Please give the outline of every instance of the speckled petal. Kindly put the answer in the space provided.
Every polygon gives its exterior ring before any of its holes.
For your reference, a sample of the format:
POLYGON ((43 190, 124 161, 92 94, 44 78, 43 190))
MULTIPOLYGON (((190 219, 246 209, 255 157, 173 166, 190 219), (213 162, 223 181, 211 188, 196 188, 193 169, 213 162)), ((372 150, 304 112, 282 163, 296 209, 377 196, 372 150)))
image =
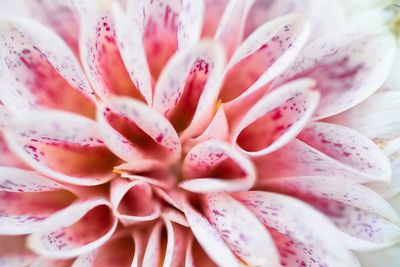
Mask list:
MULTIPOLYGON (((309 266, 327 266, 331 267, 338 266, 349 267, 354 266, 352 256, 337 237, 337 230, 329 220, 305 204, 291 197, 286 196, 274 193, 254 191, 247 192, 237 193, 235 196, 242 202, 267 226, 276 230, 294 240, 301 243, 308 251, 307 259, 308 257, 309 266)), ((282 257, 282 262, 286 259, 282 257)))
POLYGON ((104 183, 113 178, 112 167, 116 165, 116 157, 104 146, 103 142, 99 136, 96 122, 85 117, 69 113, 55 111, 49 112, 32 112, 29 117, 14 120, 5 131, 5 137, 10 149, 30 166, 39 172, 56 180, 72 184, 83 185, 95 185, 104 183))
POLYGON ((62 260, 54 259, 50 259, 43 257, 39 257, 28 266, 31 267, 71 267, 71 265, 73 262, 73 260, 71 259, 62 260))
POLYGON ((64 259, 75 257, 79 255, 84 254, 96 249, 104 244, 111 236, 116 228, 118 221, 113 215, 111 209, 111 204, 104 199, 100 198, 83 199, 71 205, 67 208, 54 214, 45 220, 39 229, 34 233, 29 236, 28 243, 29 248, 38 254, 50 258, 64 259))
POLYGON ((143 103, 126 97, 113 98, 101 105, 98 110, 97 117, 101 133, 104 138, 105 142, 116 155, 128 162, 145 159, 157 159, 169 163, 173 163, 177 161, 181 152, 181 147, 178 135, 169 121, 160 114, 143 103))
POLYGON ((180 183, 180 187, 190 191, 199 193, 228 192, 235 192, 250 189, 254 184, 256 176, 252 162, 243 155, 236 151, 227 144, 221 141, 215 140, 211 140, 199 144, 193 147, 186 156, 183 163, 183 174, 186 180, 180 183))
POLYGON ((212 224, 219 232, 222 237, 234 253, 250 266, 271 266, 275 267, 279 265, 279 255, 273 241, 264 225, 242 204, 227 194, 221 193, 217 194, 208 194, 205 198, 205 213, 207 217, 212 224))
POLYGON ((0 37, 3 47, 0 54, 0 80, 9 90, 1 90, 0 96, 2 103, 10 109, 15 116, 26 116, 28 111, 44 108, 67 110, 93 117, 95 97, 74 54, 61 38, 49 29, 32 20, 21 17, 1 18, 0 23, 1 32, 0 37))

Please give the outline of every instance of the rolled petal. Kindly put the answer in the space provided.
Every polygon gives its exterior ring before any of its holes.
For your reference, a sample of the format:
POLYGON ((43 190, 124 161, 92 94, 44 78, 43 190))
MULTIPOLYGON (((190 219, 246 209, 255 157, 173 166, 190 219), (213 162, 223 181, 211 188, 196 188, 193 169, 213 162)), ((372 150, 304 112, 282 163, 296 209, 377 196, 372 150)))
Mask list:
POLYGON ((180 183, 180 187, 190 191, 199 193, 225 192, 232 192, 246 190, 250 189, 253 185, 256 179, 256 175, 251 161, 241 154, 236 151, 227 144, 223 142, 215 140, 211 140, 199 144, 193 147, 186 156, 183 163, 183 175, 187 180, 180 183))
POLYGON ((108 147, 118 156, 128 162, 145 159, 158 159, 169 163, 173 163, 179 158, 181 151, 181 147, 178 135, 172 125, 162 115, 139 101, 127 98, 120 97, 118 98, 113 98, 99 106, 97 117, 99 122, 100 130, 108 147))
POLYGON ((197 211, 191 207, 189 203, 184 203, 184 211, 192 232, 196 239, 200 245, 208 255, 212 261, 216 263, 218 266, 227 267, 237 267, 241 266, 238 260, 233 253, 227 244, 225 243, 217 229, 211 225, 209 221, 202 215, 197 211))
POLYGON ((45 221, 37 231, 29 236, 28 245, 34 252, 45 257, 50 258, 64 259, 75 257, 79 255, 84 254, 96 249, 104 244, 111 237, 117 226, 118 220, 113 216, 110 203, 101 198, 93 198, 79 201, 65 209, 54 214, 45 221))
POLYGON ((71 267, 71 265, 73 262, 73 260, 71 259, 62 260, 48 259, 43 257, 39 257, 28 266, 31 267, 71 267))
POLYGON ((36 255, 26 248, 26 236, 0 236, 0 266, 12 267, 15 266, 27 266, 34 261, 37 257, 36 255))
POLYGON ((47 28, 28 18, 19 18, 3 18, 0 22, 1 33, 0 37, 3 47, 0 54, 0 79, 7 90, 1 90, 0 97, 2 102, 15 116, 26 116, 27 112, 34 110, 45 108, 66 110, 93 117, 96 99, 75 56, 62 39, 47 28))
POLYGON ((4 167, 0 167, 0 234, 7 235, 16 235, 32 233, 41 226, 42 222, 53 213, 67 207, 74 200, 75 196, 61 185, 32 171, 27 171, 14 168, 4 167))
POLYGON ((168 62, 160 76, 155 89, 153 108, 168 118, 174 126, 177 131, 181 131, 185 129, 193 134, 200 134, 205 129, 212 118, 214 105, 217 101, 219 91, 223 77, 223 70, 225 63, 224 50, 215 42, 206 40, 191 48, 182 53, 178 53, 168 62))
POLYGON ((337 114, 350 108, 363 101, 380 87, 388 76, 392 65, 396 46, 392 36, 383 34, 354 32, 346 33, 340 32, 316 40, 308 45, 302 52, 290 69, 276 83, 280 83, 295 79, 302 77, 308 77, 314 79, 317 83, 317 88, 321 93, 321 101, 314 118, 324 118, 337 114))
POLYGON ((308 122, 318 104, 319 97, 319 93, 310 89, 316 84, 311 80, 303 79, 285 85, 272 92, 267 94, 250 109, 234 129, 232 135, 232 142, 235 147, 246 154, 252 156, 261 156, 272 152, 280 148, 286 144, 296 136, 308 122))
POLYGON ((98 134, 98 130, 95 121, 71 113, 59 112, 54 111, 52 112, 37 112, 31 113, 29 118, 15 120, 6 130, 5 135, 9 148, 35 170, 59 181, 79 185, 95 185, 105 183, 113 177, 112 169, 116 164, 116 158, 104 145, 98 134))
POLYGON ((224 103, 233 100, 237 101, 245 96, 249 95, 263 86, 267 84, 290 66, 305 44, 309 35, 310 27, 307 21, 301 15, 287 15, 268 22, 260 27, 239 46, 228 63, 226 77, 221 92, 220 97, 224 103))
POLYGON ((130 225, 139 222, 154 220, 160 215, 160 207, 156 200, 153 197, 153 193, 150 185, 142 181, 130 181, 126 179, 114 179, 111 184, 111 189, 110 198, 115 216, 125 225, 130 225))
POLYGON ((205 213, 207 217, 234 253, 242 259, 246 263, 251 266, 278 266, 280 262, 278 253, 272 239, 264 225, 246 208, 239 202, 227 194, 221 193, 205 195, 205 213))
POLYGON ((115 22, 112 9, 112 2, 99 0, 91 1, 83 1, 80 6, 81 24, 80 50, 82 63, 90 81, 97 94, 103 99, 113 95, 125 95, 139 99, 143 99, 139 91, 134 85, 126 68, 120 54, 117 42, 115 28, 115 22))
MULTIPOLYGON (((267 226, 275 229, 289 238, 301 243, 307 250, 307 261, 310 266, 354 266, 352 256, 337 237, 337 229, 322 215, 303 203, 293 198, 279 194, 266 192, 251 191, 247 192, 237 193, 235 196, 243 203, 267 226)), ((296 251, 292 252, 297 255, 296 251)))

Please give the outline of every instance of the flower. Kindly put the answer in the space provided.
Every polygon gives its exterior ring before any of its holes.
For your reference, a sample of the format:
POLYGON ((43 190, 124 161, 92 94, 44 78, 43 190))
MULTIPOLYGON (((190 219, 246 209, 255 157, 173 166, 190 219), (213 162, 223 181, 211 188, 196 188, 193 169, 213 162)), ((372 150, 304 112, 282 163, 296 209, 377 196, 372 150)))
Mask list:
POLYGON ((395 109, 389 106, 387 100, 399 99, 394 92, 376 91, 383 85, 391 70, 396 45, 393 36, 387 32, 347 26, 343 8, 338 2, 318 1, 213 1, 165 0, 133 1, 23 1, 26 10, 0 17, 1 150, 0 185, 0 265, 5 266, 296 266, 358 266, 352 251, 372 251, 389 247, 400 241, 399 215, 380 194, 390 183, 397 161, 389 158, 379 146, 388 130, 382 126, 368 129, 369 125, 385 125, 393 121, 395 109), (320 10, 329 6, 330 13, 322 16, 320 10), (364 110, 370 106, 374 112, 366 115, 364 110), (372 118, 380 114, 387 117, 372 118))

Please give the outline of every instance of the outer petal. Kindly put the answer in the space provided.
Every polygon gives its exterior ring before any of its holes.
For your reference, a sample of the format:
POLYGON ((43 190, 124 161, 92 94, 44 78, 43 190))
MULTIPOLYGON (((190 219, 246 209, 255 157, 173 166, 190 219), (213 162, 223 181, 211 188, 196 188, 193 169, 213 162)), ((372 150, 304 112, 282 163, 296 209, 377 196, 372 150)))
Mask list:
POLYGON ((94 198, 80 201, 57 213, 48 218, 35 233, 31 234, 28 240, 28 244, 31 249, 38 254, 50 258, 71 258, 89 252, 103 245, 111 236, 117 227, 118 220, 112 216, 111 204, 102 198, 94 198))
POLYGON ((32 171, 26 171, 18 169, 5 167, 0 167, 0 234, 15 235, 26 234, 34 232, 42 224, 43 220, 53 213, 66 207, 75 199, 74 195, 63 188, 63 186, 32 171))
POLYGON ((153 108, 167 117, 178 131, 186 130, 185 136, 189 135, 198 134, 205 129, 212 117, 214 105, 217 101, 219 90, 223 77, 223 70, 225 62, 223 49, 217 43, 210 41, 203 41, 196 46, 181 53, 177 53, 168 63, 165 67, 156 85, 153 108))
POLYGON ((26 116, 26 112, 37 109, 44 108, 61 109, 75 112, 93 117, 95 97, 74 55, 62 39, 48 29, 33 21, 25 18, 9 18, 0 20, 1 36, 3 48, 0 55, 0 79, 7 90, 1 90, 0 96, 3 103, 17 116, 26 116))
POLYGON ((223 142, 215 140, 211 140, 199 144, 192 148, 185 157, 183 164, 183 175, 187 180, 180 183, 180 187, 190 191, 199 193, 210 192, 232 192, 246 190, 250 189, 253 185, 256 179, 256 175, 251 161, 233 149, 223 142))
POLYGON ((395 49, 395 43, 392 36, 372 33, 367 33, 355 32, 345 33, 341 32, 318 39, 313 42, 306 47, 288 72, 276 82, 278 84, 288 80, 297 79, 301 77, 307 77, 315 79, 317 83, 317 88, 321 93, 321 102, 315 116, 317 118, 323 118, 340 113, 360 103, 374 92, 383 84, 389 73, 393 60, 395 49))
POLYGON ((104 146, 103 141, 99 138, 97 126, 95 122, 87 118, 69 113, 55 112, 39 112, 31 113, 30 117, 13 121, 13 122, 7 129, 5 133, 7 142, 11 150, 33 168, 42 173, 57 180, 73 184, 84 185, 95 185, 103 183, 109 180, 113 177, 112 168, 116 163, 116 159, 112 153, 104 146))
POLYGON ((37 256, 26 248, 26 236, 0 236, 0 265, 6 267, 11 266, 9 267, 18 266, 27 266, 34 261, 37 256))
POLYGON ((255 266, 278 266, 280 262, 278 253, 272 239, 267 230, 253 214, 239 202, 226 194, 221 193, 219 194, 210 194, 205 197, 205 214, 213 225, 219 232, 222 237, 234 253, 244 260, 248 265, 255 266))
POLYGON ((133 224, 139 222, 148 221, 156 219, 160 214, 160 208, 158 203, 153 197, 153 193, 150 185, 142 181, 130 181, 126 179, 114 179, 111 184, 111 190, 110 197, 115 216, 125 225, 133 224))
POLYGON ((234 129, 232 133, 232 142, 235 147, 248 155, 255 156, 261 156, 272 152, 280 148, 296 136, 308 122, 317 106, 319 98, 319 93, 310 89, 314 86, 313 80, 300 80, 285 85, 270 93, 261 99, 247 112, 237 126, 231 125, 234 129))
POLYGON ((309 203, 329 217, 337 226, 342 232, 341 234, 346 246, 354 250, 363 251, 377 250, 392 245, 400 240, 400 217, 392 207, 379 195, 367 187, 348 181, 340 181, 340 186, 337 185, 338 181, 329 177, 296 177, 292 178, 280 178, 270 180, 267 184, 267 189, 288 194, 309 203))
POLYGON ((296 241, 300 242, 308 251, 308 266, 353 266, 353 259, 350 254, 336 237, 337 230, 326 218, 314 210, 293 198, 278 194, 272 193, 252 191, 254 192, 247 192, 239 193, 235 196, 241 201, 266 225, 277 230, 281 233, 296 241))
POLYGON ((128 162, 138 160, 147 159, 149 158, 162 160, 172 164, 180 157, 181 149, 179 138, 172 125, 159 113, 140 102, 127 98, 119 98, 113 98, 99 106, 97 117, 99 122, 101 134, 102 134, 106 143, 116 155, 128 162))

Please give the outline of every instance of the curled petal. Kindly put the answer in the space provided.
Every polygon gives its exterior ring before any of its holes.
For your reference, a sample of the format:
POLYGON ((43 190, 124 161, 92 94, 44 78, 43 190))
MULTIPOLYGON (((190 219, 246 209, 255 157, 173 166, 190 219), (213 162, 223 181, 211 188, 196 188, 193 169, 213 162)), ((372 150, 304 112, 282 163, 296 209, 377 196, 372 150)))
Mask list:
POLYGON ((38 257, 36 255, 26 248, 26 236, 21 235, 17 236, 0 236, 0 266, 28 266, 38 257))
POLYGON ((32 171, 27 171, 14 168, 4 167, 0 167, 0 234, 16 235, 32 233, 41 226, 42 222, 53 213, 66 207, 74 200, 75 196, 61 185, 32 171))
POLYGON ((56 259, 50 259, 43 257, 39 257, 28 266, 31 267, 70 267, 73 262, 73 260, 71 259, 62 260, 56 259))
POLYGON ((26 112, 43 108, 58 109, 76 112, 88 116, 93 117, 96 99, 75 56, 62 39, 45 27, 27 18, 9 18, 0 20, 1 33, 0 37, 3 47, 0 54, 0 78, 3 84, 9 88, 2 90, 0 95, 2 103, 6 106, 17 116, 26 115, 26 112))
POLYGON ((28 245, 34 252, 45 257, 61 259, 70 258, 92 251, 101 246, 111 237, 117 226, 118 220, 113 216, 110 203, 101 198, 93 198, 91 199, 82 200, 71 205, 67 208, 54 214, 45 221, 37 231, 29 236, 28 245))
POLYGON ((180 183, 180 187, 193 192, 203 193, 208 192, 210 193, 223 191, 226 192, 232 192, 246 190, 250 189, 254 184, 256 177, 255 171, 251 161, 225 143, 217 140, 211 140, 199 144, 193 147, 186 156, 183 163, 183 175, 187 180, 180 183))
POLYGON ((111 171, 116 161, 114 155, 104 146, 103 142, 98 135, 97 125, 94 121, 87 118, 70 113, 60 112, 52 111, 54 112, 39 112, 31 113, 30 117, 13 121, 6 130, 5 135, 8 144, 11 150, 33 168, 39 172, 63 182, 80 185, 95 185, 103 183, 111 179, 114 175, 111 171))
POLYGON ((124 97, 113 98, 101 105, 98 110, 97 116, 101 133, 106 143, 113 152, 118 156, 128 162, 150 158, 162 160, 171 163, 175 162, 180 156, 181 148, 179 138, 173 126, 159 113, 138 101, 124 97))
POLYGON ((352 256, 347 249, 345 249, 340 241, 337 237, 337 229, 322 215, 303 203, 293 198, 279 194, 266 192, 251 191, 247 192, 237 193, 235 196, 253 212, 265 225, 278 231, 291 239, 301 243, 307 250, 307 256, 310 266, 354 266, 352 256))
POLYGON ((129 225, 134 223, 153 220, 157 218, 160 214, 160 208, 158 203, 153 198, 153 193, 150 185, 142 181, 130 181, 126 179, 114 179, 111 184, 111 190, 110 197, 115 216, 125 225, 129 225))
POLYGON ((279 256, 273 241, 264 225, 242 204, 227 194, 220 193, 218 194, 210 194, 205 197, 206 206, 205 214, 213 225, 219 232, 222 237, 234 253, 240 257, 243 261, 252 266, 279 266, 279 256))
POLYGON ((261 156, 272 152, 280 148, 294 138, 308 122, 318 104, 319 97, 319 93, 310 89, 316 84, 311 80, 304 79, 289 83, 266 95, 249 110, 238 124, 233 131, 232 141, 234 146, 248 155, 255 156, 261 156))
POLYGON ((373 33, 347 32, 345 33, 342 32, 320 38, 309 44, 302 52, 290 69, 281 78, 276 81, 277 84, 302 77, 308 77, 314 79, 317 83, 317 88, 321 93, 321 101, 314 118, 324 118, 337 114, 350 108, 361 102, 377 90, 383 83, 388 76, 392 65, 395 51, 395 41, 391 35, 386 35, 373 33))
POLYGON ((192 134, 200 134, 199 130, 204 130, 209 122, 212 118, 214 105, 217 101, 219 90, 223 76, 223 69, 225 64, 224 53, 221 47, 215 42, 206 40, 191 48, 181 53, 177 53, 168 63, 161 74, 156 86, 153 107, 156 110, 167 117, 178 131, 187 130, 182 134, 187 135, 189 130, 192 134))

